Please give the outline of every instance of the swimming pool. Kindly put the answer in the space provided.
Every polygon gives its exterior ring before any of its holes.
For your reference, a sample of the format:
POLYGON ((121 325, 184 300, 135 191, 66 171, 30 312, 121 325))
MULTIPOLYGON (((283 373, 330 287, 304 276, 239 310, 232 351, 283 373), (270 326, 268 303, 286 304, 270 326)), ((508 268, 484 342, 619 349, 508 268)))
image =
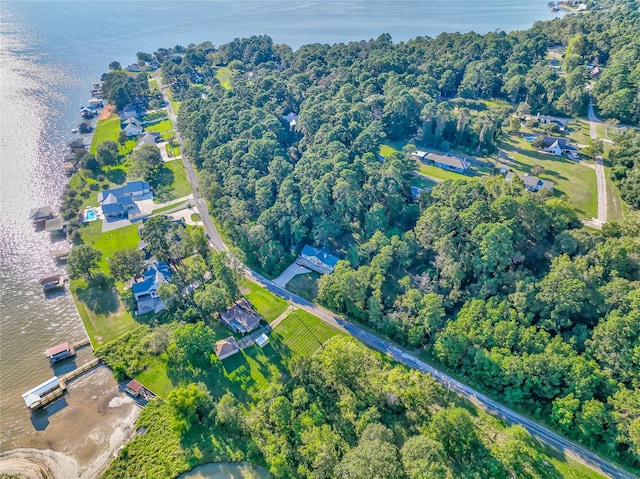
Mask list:
POLYGON ((98 214, 98 210, 95 208, 91 208, 84 211, 84 221, 86 222, 95 221, 97 218, 98 214))
POLYGON ((534 136, 528 136, 530 137, 525 137, 524 140, 528 142, 533 142, 535 138, 534 136))

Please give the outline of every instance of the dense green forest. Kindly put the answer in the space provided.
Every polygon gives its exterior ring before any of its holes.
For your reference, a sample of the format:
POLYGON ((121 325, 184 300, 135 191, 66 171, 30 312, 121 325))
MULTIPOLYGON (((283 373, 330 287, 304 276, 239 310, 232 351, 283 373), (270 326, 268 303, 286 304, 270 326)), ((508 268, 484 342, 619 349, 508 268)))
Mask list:
MULTIPOLYGON (((199 168, 202 188, 215 217, 230 240, 244 251, 249 265, 274 276, 290 264, 304 242, 332 246, 344 257, 334 272, 319 280, 319 301, 428 356, 503 401, 553 425, 559 431, 630 467, 640 467, 640 225, 605 225, 601 232, 586 230, 567 201, 527 192, 518 181, 507 183, 499 177, 444 182, 412 202, 410 185, 415 164, 408 151, 381 158, 378 153, 382 142, 401 140, 472 154, 493 154, 510 114, 584 115, 589 101, 587 64, 603 66, 604 72, 591 89, 601 115, 627 124, 640 122, 640 5, 637 0, 587 1, 591 12, 537 23, 527 31, 437 35, 396 43, 386 34, 368 41, 331 45, 305 45, 295 51, 264 36, 239 39, 216 48, 209 43, 157 52, 165 82, 181 102, 178 128, 186 139, 185 153, 199 168), (549 48, 563 50, 562 76, 549 64, 549 48), (232 72, 230 89, 224 88, 215 75, 222 65, 232 72), (283 117, 290 113, 300 115, 294 128, 283 117)), ((369 354, 341 342, 293 368, 293 383, 270 392, 247 418, 226 425, 247 432, 277 477, 373 477, 355 472, 370 467, 386 471, 381 477, 458 477, 462 470, 484 477, 549 477, 532 465, 509 465, 471 429, 466 411, 437 408, 440 391, 416 404, 423 388, 438 390, 426 376, 408 380, 408 373, 388 371, 373 359, 344 359, 341 379, 332 376, 332 355, 369 354), (424 475, 412 469, 416 457, 426 457, 434 472, 424 475), (441 431, 456 422, 456 440, 441 431), (418 380, 420 394, 403 398, 413 387, 418 380), (319 447, 317 437, 325 437, 324 449, 319 447)), ((625 200, 638 207, 638 142, 636 133, 626 133, 611 154, 612 172, 625 200)), ((513 446, 526 451, 527 438, 518 429, 507 435, 513 446)), ((514 461, 529 456, 511 451, 506 455, 514 461)))

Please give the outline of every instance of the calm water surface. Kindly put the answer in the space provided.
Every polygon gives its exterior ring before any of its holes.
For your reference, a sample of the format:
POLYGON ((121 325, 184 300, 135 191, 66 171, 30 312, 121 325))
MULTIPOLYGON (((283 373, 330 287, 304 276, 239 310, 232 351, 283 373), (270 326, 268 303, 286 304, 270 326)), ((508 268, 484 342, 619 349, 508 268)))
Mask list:
POLYGON ((29 1, 0 3, 0 450, 31 446, 34 427, 20 397, 22 393, 53 375, 42 352, 48 347, 62 341, 75 341, 84 338, 84 330, 69 294, 45 298, 38 283, 39 278, 59 270, 48 255, 53 246, 48 234, 34 232, 28 220, 29 209, 43 205, 59 206, 59 199, 65 180, 61 168, 64 146, 73 136, 70 131, 80 120, 78 110, 89 97, 88 90, 91 83, 98 80, 111 61, 118 60, 124 65, 134 62, 138 51, 153 52, 158 48, 210 41, 217 45, 242 36, 269 34, 277 43, 286 43, 294 47, 313 42, 330 43, 374 38, 383 33, 390 33, 396 42, 420 35, 434 36, 443 31, 489 31, 499 28, 507 30, 528 28, 534 21, 552 17, 544 0, 427 0, 417 1, 333 0, 315 1, 293 0, 220 0, 195 2, 173 1, 87 1, 29 1))

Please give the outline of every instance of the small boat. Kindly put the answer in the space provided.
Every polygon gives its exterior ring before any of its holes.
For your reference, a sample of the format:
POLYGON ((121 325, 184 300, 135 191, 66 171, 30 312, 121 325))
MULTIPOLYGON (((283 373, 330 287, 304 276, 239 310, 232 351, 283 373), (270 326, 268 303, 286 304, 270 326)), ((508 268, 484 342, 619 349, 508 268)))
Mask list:
POLYGON ((78 128, 75 128, 71 129, 71 132, 74 133, 78 133, 78 128))

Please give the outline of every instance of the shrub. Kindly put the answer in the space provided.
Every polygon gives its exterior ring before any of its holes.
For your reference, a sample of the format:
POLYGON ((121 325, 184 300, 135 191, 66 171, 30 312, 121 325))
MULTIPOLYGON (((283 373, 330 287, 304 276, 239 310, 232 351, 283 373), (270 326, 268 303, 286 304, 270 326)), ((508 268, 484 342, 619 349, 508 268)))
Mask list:
POLYGON ((98 182, 104 182, 106 179, 105 175, 101 174, 98 174, 96 178, 98 182))
POLYGON ((67 191, 67 195, 72 198, 75 198, 77 196, 78 192, 78 191, 74 189, 70 189, 67 191))
MULTIPOLYGON (((84 198, 88 198, 91 194, 92 193, 88 190, 83 190, 80 194, 80 196, 84 198)), ((93 186, 93 185, 94 184, 90 185, 93 186)))
POLYGON ((89 189, 92 191, 98 191, 100 189, 100 185, 97 183, 92 183, 89 185, 89 189))

